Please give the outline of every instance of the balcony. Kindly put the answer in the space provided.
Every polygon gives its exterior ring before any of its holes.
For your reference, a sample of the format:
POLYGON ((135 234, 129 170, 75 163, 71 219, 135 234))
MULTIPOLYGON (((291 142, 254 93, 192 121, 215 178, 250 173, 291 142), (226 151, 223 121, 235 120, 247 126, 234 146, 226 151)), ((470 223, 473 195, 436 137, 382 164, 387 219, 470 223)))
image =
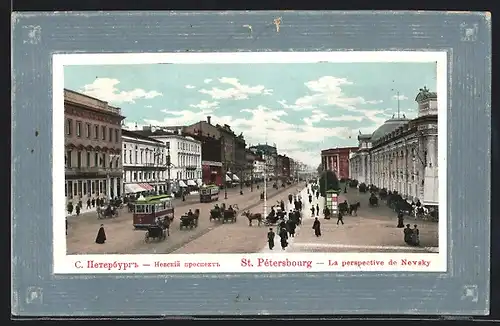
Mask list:
POLYGON ((118 168, 112 167, 114 168, 96 167, 72 167, 70 168, 65 168, 65 174, 66 178, 70 177, 77 178, 84 178, 105 177, 109 176, 112 177, 122 177, 122 168, 118 168))

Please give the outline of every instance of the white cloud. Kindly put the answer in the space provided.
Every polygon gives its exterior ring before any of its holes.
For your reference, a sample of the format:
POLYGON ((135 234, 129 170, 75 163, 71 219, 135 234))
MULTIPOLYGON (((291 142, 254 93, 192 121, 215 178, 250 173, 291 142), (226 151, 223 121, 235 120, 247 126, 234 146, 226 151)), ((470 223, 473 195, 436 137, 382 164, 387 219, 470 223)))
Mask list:
POLYGON ((252 86, 246 85, 241 84, 237 78, 222 77, 219 80, 220 83, 230 85, 231 87, 224 89, 214 87, 211 89, 202 89, 198 92, 209 95, 214 99, 218 100, 223 99, 243 100, 249 98, 249 95, 271 95, 274 90, 265 88, 265 86, 261 85, 252 86))
POLYGON ((185 85, 185 88, 188 89, 192 89, 197 88, 195 86, 191 85, 185 85))
POLYGON ((404 100, 408 100, 408 97, 404 95, 394 95, 392 98, 392 99, 397 100, 399 99, 400 101, 404 100))
POLYGON ((152 105, 147 105, 144 107, 148 108, 152 108, 152 105))
POLYGON ((295 110, 310 110, 320 106, 325 106, 338 107, 344 109, 356 109, 357 105, 370 104, 377 104, 383 102, 380 100, 367 100, 362 97, 348 97, 342 90, 342 86, 353 85, 353 83, 344 78, 340 78, 332 76, 324 76, 316 80, 309 81, 304 84, 312 94, 298 98, 293 104, 289 104, 285 101, 278 101, 282 106, 283 108, 295 110))
POLYGON ((193 104, 189 106, 191 107, 203 110, 206 109, 210 109, 214 108, 218 106, 219 102, 215 101, 213 102, 209 102, 205 100, 203 100, 198 103, 199 104, 193 104))
POLYGON ((113 104, 128 103, 135 103, 135 100, 140 99, 152 99, 163 94, 154 90, 148 91, 138 88, 127 91, 118 89, 117 86, 120 82, 119 80, 110 78, 96 78, 93 83, 85 85, 81 91, 82 93, 113 104))
POLYGON ((303 120, 306 124, 311 126, 318 122, 325 121, 345 122, 350 121, 355 121, 359 122, 363 120, 364 116, 345 115, 335 116, 331 116, 318 109, 315 109, 311 111, 311 115, 310 116, 303 119, 303 120))
POLYGON ((212 82, 212 79, 204 79, 204 83, 208 84, 208 83, 212 82))

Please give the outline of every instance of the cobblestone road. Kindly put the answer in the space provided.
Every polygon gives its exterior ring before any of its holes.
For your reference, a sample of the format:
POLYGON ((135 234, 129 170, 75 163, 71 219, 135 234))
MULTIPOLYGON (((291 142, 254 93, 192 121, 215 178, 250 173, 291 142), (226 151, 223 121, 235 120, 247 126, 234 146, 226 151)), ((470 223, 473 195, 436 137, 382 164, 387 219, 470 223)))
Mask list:
MULTIPOLYGON (((322 237, 316 237, 312 228, 313 219, 306 208, 302 227, 298 229, 295 238, 290 239, 288 247, 285 252, 438 252, 438 223, 416 220, 406 217, 405 224, 417 224, 420 231, 420 238, 421 246, 417 248, 406 245, 403 240, 403 229, 397 228, 397 221, 396 214, 386 206, 383 201, 379 207, 372 208, 368 206, 368 194, 361 194, 355 189, 350 189, 347 194, 341 193, 340 202, 346 198, 350 203, 361 202, 361 207, 358 212, 358 216, 344 216, 344 224, 337 225, 337 219, 325 220, 320 217, 322 237)), ((261 243, 261 252, 274 252, 279 253, 284 251, 279 247, 279 237, 275 240, 276 248, 272 251, 268 249, 265 240, 261 243)), ((319 203, 323 201, 320 197, 319 203)))
MULTIPOLYGON (((149 243, 145 243, 144 239, 145 231, 134 230, 132 224, 132 215, 123 210, 119 217, 112 219, 98 220, 95 213, 89 213, 80 216, 68 217, 68 223, 67 250, 68 254, 132 254, 169 253, 196 239, 211 230, 217 228, 220 224, 209 221, 209 212, 215 203, 202 203, 198 202, 175 208, 175 218, 170 230, 170 236, 165 241, 159 242, 153 240, 149 243), (191 230, 179 230, 179 217, 189 209, 200 209, 199 227, 191 230), (95 239, 100 223, 105 225, 107 240, 103 245, 95 244, 95 239)), ((239 188, 227 193, 229 198, 225 201, 223 191, 218 204, 224 202, 228 205, 237 204, 241 208, 260 202, 260 190, 255 189, 252 193, 249 188, 244 188, 244 195, 239 195, 239 188)), ((268 186, 268 198, 282 191, 289 192, 288 188, 276 190, 268 186)))
MULTIPOLYGON (((229 224, 224 224, 224 226, 211 230, 210 232, 180 248, 173 253, 177 254, 200 253, 246 253, 259 252, 266 240, 268 229, 263 223, 259 228, 255 220, 250 228, 247 217, 239 216, 236 223, 229 224)), ((288 204, 288 197, 290 193, 294 194, 298 193, 300 189, 304 187, 303 183, 295 185, 287 190, 276 196, 270 197, 267 204, 269 212, 271 206, 277 204, 277 200, 282 200, 288 204)), ((254 213, 259 212, 264 212, 264 203, 260 202, 257 206, 249 210, 254 213)), ((287 211, 289 207, 287 204, 287 211)))

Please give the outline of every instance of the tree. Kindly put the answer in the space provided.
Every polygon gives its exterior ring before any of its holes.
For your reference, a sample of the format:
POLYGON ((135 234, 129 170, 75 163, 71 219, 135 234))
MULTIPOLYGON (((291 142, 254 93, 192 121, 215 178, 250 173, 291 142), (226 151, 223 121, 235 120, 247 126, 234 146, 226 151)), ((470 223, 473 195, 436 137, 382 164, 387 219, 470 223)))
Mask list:
POLYGON ((335 190, 339 190, 340 188, 339 181, 336 175, 333 171, 326 171, 326 174, 324 171, 321 175, 319 182, 320 189, 319 189, 321 196, 325 197, 326 195, 326 190, 335 190), (326 189, 325 188, 325 174, 326 176, 326 189))
POLYGON ((316 170, 319 177, 320 175, 321 177, 321 175, 323 171, 323 164, 319 164, 316 170))

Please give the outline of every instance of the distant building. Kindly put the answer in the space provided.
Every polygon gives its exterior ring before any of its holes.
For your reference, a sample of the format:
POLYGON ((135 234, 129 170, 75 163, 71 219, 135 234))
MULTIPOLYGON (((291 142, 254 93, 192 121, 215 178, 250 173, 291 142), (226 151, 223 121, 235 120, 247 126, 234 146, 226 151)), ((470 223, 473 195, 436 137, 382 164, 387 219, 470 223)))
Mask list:
POLYGON ((107 198, 122 195, 121 183, 122 174, 121 153, 121 125, 123 118, 120 108, 111 106, 106 102, 65 88, 64 92, 65 138, 65 194, 67 202, 71 201, 75 206, 80 199, 84 204, 88 199, 97 198, 107 198))
POLYGON ((122 153, 123 171, 124 193, 136 193, 153 190, 157 192, 162 192, 166 191, 166 174, 167 166, 166 147, 164 143, 158 140, 140 134, 132 131, 122 129, 122 153))
POLYGON ((254 162, 258 159, 260 159, 260 157, 248 149, 245 150, 246 160, 246 167, 245 167, 243 176, 245 182, 250 182, 255 180, 256 178, 254 174, 254 162))
POLYGON ((289 158, 285 155, 284 155, 279 154, 277 158, 277 165, 278 177, 284 179, 288 179, 290 176, 290 162, 289 158))
POLYGON ((388 120, 370 135, 359 135, 359 151, 352 155, 350 160, 351 178, 392 191, 397 191, 409 200, 419 200, 425 205, 433 206, 438 205, 438 170, 439 166, 438 157, 438 127, 437 94, 423 87, 415 99, 418 104, 418 117, 412 120, 406 119, 406 117, 396 117, 388 120))
POLYGON ((249 150, 263 158, 266 162, 265 173, 267 177, 268 181, 269 181, 276 177, 278 172, 278 163, 277 159, 278 155, 277 150, 275 145, 273 146, 266 144, 258 144, 249 147, 249 150))
POLYGON ((263 158, 259 157, 257 157, 253 162, 253 171, 254 179, 257 181, 263 181, 265 176, 266 162, 263 158))
POLYGON ((349 158, 350 154, 358 151, 360 149, 357 147, 342 147, 338 148, 333 148, 322 150, 321 153, 322 167, 323 171, 327 170, 335 173, 338 179, 345 179, 349 178, 350 171, 349 170, 349 158))

